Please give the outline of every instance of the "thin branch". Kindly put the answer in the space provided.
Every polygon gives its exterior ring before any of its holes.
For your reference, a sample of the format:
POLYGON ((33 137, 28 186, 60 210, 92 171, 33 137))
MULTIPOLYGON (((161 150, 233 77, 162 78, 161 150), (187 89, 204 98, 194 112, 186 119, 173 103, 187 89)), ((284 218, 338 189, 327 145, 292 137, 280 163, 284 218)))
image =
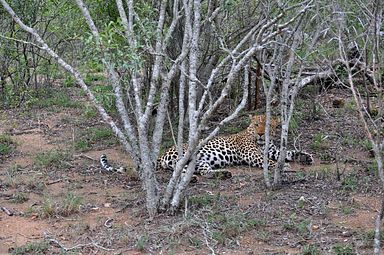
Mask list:
POLYGON ((26 41, 19 39, 6 36, 5 36, 1 34, 0 33, 0 37, 5 39, 14 41, 29 45, 31 45, 40 49, 44 49, 42 47, 38 45, 31 42, 26 41))
POLYGON ((96 243, 96 242, 91 239, 91 241, 90 243, 82 244, 78 244, 71 247, 65 247, 61 242, 54 238, 50 235, 48 233, 44 232, 44 239, 50 243, 55 245, 61 249, 67 252, 73 250, 80 249, 86 247, 93 246, 99 249, 106 251, 114 251, 114 249, 106 248, 96 243))

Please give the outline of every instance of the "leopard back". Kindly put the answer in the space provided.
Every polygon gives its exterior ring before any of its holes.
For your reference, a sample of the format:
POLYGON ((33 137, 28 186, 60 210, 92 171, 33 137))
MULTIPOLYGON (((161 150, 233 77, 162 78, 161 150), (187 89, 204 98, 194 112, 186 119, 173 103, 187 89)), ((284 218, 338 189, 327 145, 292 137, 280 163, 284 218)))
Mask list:
MULTIPOLYGON (((261 167, 263 162, 262 157, 262 145, 264 144, 266 120, 265 115, 257 115, 253 116, 250 116, 250 124, 248 128, 239 133, 227 136, 220 136, 212 139, 197 152, 197 164, 200 171, 211 171, 212 169, 225 167, 225 166, 245 164, 257 167, 261 167)), ((157 166, 164 169, 174 170, 178 157, 177 149, 174 146, 167 150, 165 154, 158 159, 157 166)), ((275 119, 271 119, 271 133, 274 133, 276 127, 279 122, 275 119)), ((186 145, 184 145, 184 150, 186 149, 186 145)))

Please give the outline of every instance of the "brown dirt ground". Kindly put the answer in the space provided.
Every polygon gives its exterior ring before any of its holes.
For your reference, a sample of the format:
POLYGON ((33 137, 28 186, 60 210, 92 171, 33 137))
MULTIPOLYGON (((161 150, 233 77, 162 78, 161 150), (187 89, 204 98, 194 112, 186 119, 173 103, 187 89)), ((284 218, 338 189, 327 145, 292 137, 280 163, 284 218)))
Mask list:
MULTIPOLYGON (((263 186, 262 171, 243 167, 230 168, 234 178, 222 180, 200 178, 198 183, 189 187, 188 207, 175 216, 161 215, 148 222, 142 190, 129 160, 116 143, 95 142, 90 149, 82 152, 72 149, 80 133, 89 127, 106 127, 97 119, 85 119, 80 109, 59 108, 55 109, 11 110, 1 112, 0 131, 10 135, 17 145, 16 150, 9 155, 0 157, 0 206, 11 210, 15 215, 10 216, 0 210, 0 254, 7 254, 17 247, 46 240, 50 245, 44 254, 59 254, 63 250, 47 239, 54 239, 68 249, 68 254, 206 254, 210 253, 221 254, 302 254, 307 246, 315 247, 323 254, 335 254, 335 246, 349 247, 357 254, 372 254, 372 234, 374 219, 379 208, 382 195, 375 174, 368 166, 372 161, 361 142, 365 139, 357 120, 346 91, 336 88, 324 94, 314 95, 309 92, 298 103, 298 116, 300 127, 295 130, 293 136, 300 134, 301 147, 314 154, 316 163, 311 166, 290 165, 304 181, 284 185, 280 190, 269 191, 263 186), (36 154, 53 151, 67 151, 70 155, 63 164, 37 167, 36 154), (108 174, 101 171, 97 158, 105 152, 113 164, 125 166, 129 171, 125 175, 108 174), (81 206, 70 214, 60 213, 69 192, 82 199, 81 206), (346 106, 342 108, 331 108, 334 96, 346 99, 346 106), (55 211, 47 217, 43 215, 46 201, 51 201, 55 211), (14 204, 12 197, 21 193, 25 194, 29 200, 14 204), (342 173, 340 182, 336 178, 337 166, 342 173), (305 109, 316 109, 313 104, 319 109, 315 113, 305 109), (315 144, 316 137, 322 137, 319 143, 315 144)), ((159 178, 164 186, 169 173, 161 173, 159 178)))

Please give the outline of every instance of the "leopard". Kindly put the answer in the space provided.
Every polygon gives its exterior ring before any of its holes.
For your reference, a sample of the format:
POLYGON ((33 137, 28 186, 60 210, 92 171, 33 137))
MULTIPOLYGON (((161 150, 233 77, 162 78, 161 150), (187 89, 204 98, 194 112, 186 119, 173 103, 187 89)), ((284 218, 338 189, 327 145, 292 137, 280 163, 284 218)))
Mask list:
POLYGON ((126 170, 125 168, 120 166, 121 167, 113 167, 109 162, 106 154, 102 154, 100 157, 100 164, 102 169, 106 172, 113 173, 117 173, 122 174, 126 172, 126 170))
MULTIPOLYGON (((266 114, 259 114, 254 116, 250 115, 250 124, 246 129, 237 133, 225 136, 219 136, 211 139, 200 149, 196 152, 196 162, 194 174, 204 176, 219 174, 224 178, 232 178, 231 172, 222 169, 229 166, 244 165, 254 168, 262 169, 264 161, 265 136, 266 114)), ((165 151, 165 153, 157 159, 157 170, 167 170, 174 171, 178 158, 178 149, 174 146, 165 151)), ((298 162, 304 165, 309 165, 313 164, 314 160, 312 155, 304 151, 292 150, 287 150, 285 162, 298 162)), ((278 147, 271 140, 268 146, 268 168, 270 169, 275 167, 280 154, 278 147)), ((270 132, 272 138, 279 123, 276 118, 272 118, 270 122, 270 132)), ((187 145, 183 144, 183 154, 188 149, 187 145)), ((192 178, 196 181, 196 177, 192 178)), ((186 168, 183 171, 185 174, 186 168)))

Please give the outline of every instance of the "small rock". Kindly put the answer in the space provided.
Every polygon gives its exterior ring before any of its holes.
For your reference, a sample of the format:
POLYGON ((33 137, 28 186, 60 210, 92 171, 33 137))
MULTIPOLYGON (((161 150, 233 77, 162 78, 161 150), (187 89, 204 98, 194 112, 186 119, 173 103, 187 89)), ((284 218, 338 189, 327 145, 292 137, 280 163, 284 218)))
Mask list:
POLYGON ((348 231, 343 231, 342 234, 344 237, 348 237, 352 236, 352 233, 348 231))

